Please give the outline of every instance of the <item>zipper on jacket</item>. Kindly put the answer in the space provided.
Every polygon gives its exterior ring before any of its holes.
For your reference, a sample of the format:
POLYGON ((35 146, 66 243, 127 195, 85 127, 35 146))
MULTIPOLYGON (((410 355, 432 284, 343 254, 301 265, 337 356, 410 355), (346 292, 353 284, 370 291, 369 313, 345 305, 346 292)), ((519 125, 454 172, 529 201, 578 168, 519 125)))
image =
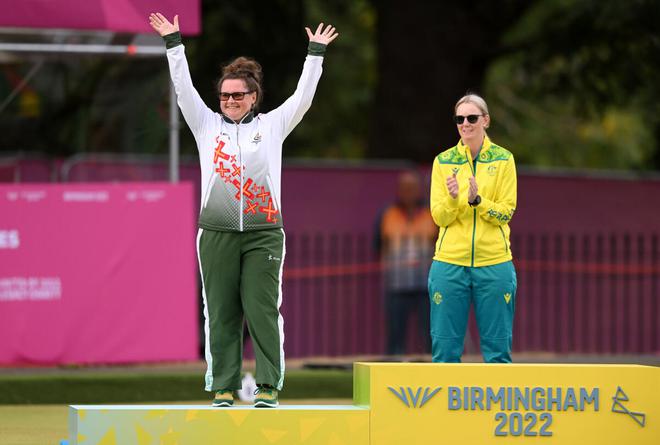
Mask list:
POLYGON ((508 253, 508 246, 507 244, 505 235, 501 226, 498 226, 499 229, 501 233, 504 243, 505 249, 505 253, 508 253))
POLYGON ((471 267, 474 267, 475 245, 476 223, 476 209, 473 209, 473 229, 472 240, 471 267))
POLYGON ((240 144, 240 137, 239 133, 240 127, 240 123, 236 123, 236 134, 237 144, 239 151, 239 160, 240 178, 239 201, 239 231, 243 231, 244 222, 243 219, 243 207, 244 209, 243 200, 244 180, 244 176, 242 158, 242 152, 240 144))
MULTIPOLYGON (((474 267, 475 247, 476 225, 477 220, 476 217, 476 208, 473 208, 473 229, 472 240, 471 263, 471 267, 474 267)), ((476 180, 476 178, 477 159, 475 159, 473 162, 473 174, 476 180)))

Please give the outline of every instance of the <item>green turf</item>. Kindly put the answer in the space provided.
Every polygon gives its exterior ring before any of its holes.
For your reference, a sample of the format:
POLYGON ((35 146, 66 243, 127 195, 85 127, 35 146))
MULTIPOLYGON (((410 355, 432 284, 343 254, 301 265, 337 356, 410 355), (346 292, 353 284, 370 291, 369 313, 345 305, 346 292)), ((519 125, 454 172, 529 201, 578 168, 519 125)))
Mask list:
MULTIPOLYGON (((164 374, 115 374, 107 373, 89 374, 68 374, 58 375, 0 375, 0 404, 81 404, 155 402, 198 400, 206 400, 210 395, 203 390, 203 376, 199 374, 174 373, 164 374)), ((288 371, 282 396, 291 399, 352 398, 352 371, 307 370, 288 371)))
POLYGON ((36 406, 32 405, 20 406, 13 405, 11 406, 0 406, 0 442, 4 445, 56 445, 68 437, 67 427, 68 408, 64 406, 42 405, 36 406))

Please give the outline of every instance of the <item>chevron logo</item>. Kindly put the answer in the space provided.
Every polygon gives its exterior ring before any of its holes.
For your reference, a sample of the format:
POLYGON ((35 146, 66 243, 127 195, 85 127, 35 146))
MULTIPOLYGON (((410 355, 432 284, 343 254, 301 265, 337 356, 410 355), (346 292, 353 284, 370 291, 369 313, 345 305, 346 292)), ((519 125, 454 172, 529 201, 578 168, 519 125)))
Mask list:
POLYGON ((423 388, 418 386, 415 391, 410 387, 399 387, 398 390, 392 387, 387 388, 409 408, 421 408, 442 389, 438 387, 432 390, 430 387, 423 388))
POLYGON ((622 389, 621 387, 617 387, 617 391, 613 398, 612 412, 616 413, 627 414, 636 422, 642 427, 646 426, 645 425, 645 413, 633 412, 624 406, 621 402, 625 402, 630 401, 628 397, 622 389))
POLYGON ((511 294, 509 293, 505 293, 504 296, 505 302, 508 304, 510 302, 511 298, 511 294))

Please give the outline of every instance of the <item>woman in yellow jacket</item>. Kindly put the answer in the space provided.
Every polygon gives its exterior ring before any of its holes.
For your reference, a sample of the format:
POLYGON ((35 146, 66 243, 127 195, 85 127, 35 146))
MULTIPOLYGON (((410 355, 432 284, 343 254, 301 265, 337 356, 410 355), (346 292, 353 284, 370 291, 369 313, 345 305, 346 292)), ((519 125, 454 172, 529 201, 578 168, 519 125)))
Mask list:
POLYGON ((487 362, 511 362, 512 329, 517 281, 509 241, 509 223, 516 208, 517 192, 516 170, 513 155, 507 150, 491 142, 486 133, 490 120, 487 105, 481 97, 471 94, 460 99, 455 106, 455 121, 460 137, 457 145, 439 154, 434 161, 431 188, 431 212, 433 219, 440 229, 429 277, 433 362, 460 362, 470 306, 474 304, 483 358, 487 362))

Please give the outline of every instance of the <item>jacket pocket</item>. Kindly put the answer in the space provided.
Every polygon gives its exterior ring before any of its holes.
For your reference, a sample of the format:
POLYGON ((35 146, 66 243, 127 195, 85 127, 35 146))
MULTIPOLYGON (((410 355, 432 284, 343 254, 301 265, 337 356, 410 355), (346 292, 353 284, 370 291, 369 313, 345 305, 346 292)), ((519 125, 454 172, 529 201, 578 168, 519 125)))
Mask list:
POLYGON ((274 192, 274 188, 269 173, 266 174, 266 178, 267 186, 268 186, 270 190, 269 191, 273 200, 273 202, 276 207, 280 212, 281 214, 281 208, 276 196, 275 196, 274 192))
POLYGON ((505 253, 508 253, 508 246, 507 242, 506 237, 503 230, 501 226, 498 226, 498 228, 501 234, 503 241, 505 249, 505 253))
POLYGON ((438 254, 442 251, 441 250, 445 235, 446 235, 448 228, 448 226, 444 226, 444 231, 441 236, 439 241, 437 251, 436 253, 438 254))

